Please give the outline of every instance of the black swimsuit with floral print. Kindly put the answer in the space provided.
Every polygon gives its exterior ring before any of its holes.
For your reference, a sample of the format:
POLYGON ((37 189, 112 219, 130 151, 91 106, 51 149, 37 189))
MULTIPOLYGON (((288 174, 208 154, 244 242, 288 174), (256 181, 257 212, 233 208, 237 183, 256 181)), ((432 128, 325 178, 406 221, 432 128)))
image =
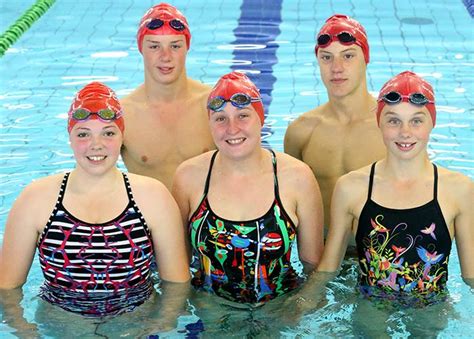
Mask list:
POLYGON ((440 299, 439 295, 445 295, 445 287, 448 277, 448 263, 452 242, 450 235, 437 199, 437 191, 438 177, 437 168, 433 163, 434 181, 433 200, 421 206, 407 209, 394 209, 381 206, 371 199, 375 169, 375 162, 370 173, 368 197, 360 216, 356 237, 356 241, 360 266, 359 283, 361 292, 367 297, 372 298, 395 299, 400 302, 413 306, 431 303, 440 299))

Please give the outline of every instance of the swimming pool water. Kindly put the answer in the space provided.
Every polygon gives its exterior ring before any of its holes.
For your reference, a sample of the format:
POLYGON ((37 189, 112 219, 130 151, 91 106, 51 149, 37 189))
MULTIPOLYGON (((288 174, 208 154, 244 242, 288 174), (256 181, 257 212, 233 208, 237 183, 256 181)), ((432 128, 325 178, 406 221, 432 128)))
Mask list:
MULTIPOLYGON (((245 70, 263 91, 267 117, 263 134, 265 146, 282 151, 284 134, 289 121, 327 100, 314 55, 314 35, 326 18, 335 13, 349 14, 359 20, 368 31, 371 59, 368 69, 368 86, 374 94, 388 78, 408 68, 427 78, 436 89, 438 119, 429 146, 430 157, 438 164, 474 177, 473 144, 472 140, 473 100, 469 94, 473 92, 472 19, 461 1, 401 1, 383 2, 371 0, 229 1, 218 0, 201 1, 171 1, 187 16, 192 32, 191 48, 187 60, 187 71, 191 77, 212 85, 223 74, 233 69, 245 70), (273 10, 261 9, 271 4, 273 10)), ((83 85, 93 80, 105 81, 122 97, 143 81, 143 63, 136 47, 135 36, 138 20, 154 2, 148 1, 121 1, 63 0, 56 3, 0 60, 0 241, 9 209, 22 188, 35 178, 71 169, 74 163, 66 132, 66 113, 73 95, 83 85)), ((269 329, 263 325, 276 320, 258 312, 243 313, 237 316, 232 311, 226 324, 207 332, 239 336, 249 334, 261 336, 278 334, 283 337, 312 336, 359 336, 365 333, 358 314, 377 322, 376 331, 396 337, 405 337, 411 334, 446 337, 470 335, 474 329, 474 293, 461 281, 457 256, 453 253, 450 264, 449 288, 452 298, 447 304, 435 309, 423 310, 427 317, 419 320, 419 312, 408 310, 393 311, 388 314, 378 313, 359 300, 354 292, 356 273, 354 263, 347 261, 342 275, 329 286, 326 306, 304 317, 295 325, 269 329), (251 318, 253 327, 239 327, 231 322, 251 318)), ((42 278, 36 259, 25 288, 26 318, 34 323, 39 301, 35 297, 42 278)), ((5 30, 33 1, 22 0, 13 4, 0 3, 0 29, 5 30)), ((191 313, 178 319, 181 330, 198 319, 191 313)), ((55 337, 46 324, 40 330, 44 337, 55 337)), ((6 324, 0 324, 0 337, 12 330, 6 324)), ((108 324, 103 324, 104 333, 121 334, 120 330, 107 332, 108 324)), ((86 336, 88 327, 78 319, 76 331, 83 325, 86 336)), ((214 314, 215 319, 222 319, 222 314, 214 314)), ((183 334, 175 330, 170 336, 183 334)))

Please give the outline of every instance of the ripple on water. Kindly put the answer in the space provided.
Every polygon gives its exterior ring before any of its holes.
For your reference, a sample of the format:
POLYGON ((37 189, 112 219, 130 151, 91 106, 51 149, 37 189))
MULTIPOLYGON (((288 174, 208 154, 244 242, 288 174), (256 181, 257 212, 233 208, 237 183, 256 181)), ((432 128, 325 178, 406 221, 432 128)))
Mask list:
POLYGON ((405 24, 414 25, 421 25, 419 26, 426 25, 433 25, 434 23, 434 22, 431 18, 421 17, 407 17, 400 19, 400 21, 405 24))

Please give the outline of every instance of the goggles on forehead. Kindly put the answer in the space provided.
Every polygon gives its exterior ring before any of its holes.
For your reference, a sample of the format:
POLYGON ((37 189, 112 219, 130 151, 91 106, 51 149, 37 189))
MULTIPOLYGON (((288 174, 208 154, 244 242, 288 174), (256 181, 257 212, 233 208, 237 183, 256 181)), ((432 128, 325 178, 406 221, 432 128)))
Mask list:
POLYGON ((217 96, 211 99, 207 105, 208 109, 215 111, 219 111, 223 110, 223 108, 226 102, 231 102, 232 105, 239 108, 243 108, 249 105, 253 102, 258 102, 262 100, 259 98, 253 98, 248 95, 244 93, 234 93, 228 100, 221 96, 217 96))
POLYGON ((383 101, 388 104, 396 104, 404 100, 404 99, 412 104, 422 106, 428 104, 434 104, 434 101, 430 101, 424 94, 418 92, 412 93, 408 95, 403 95, 397 92, 393 91, 390 92, 382 96, 378 101, 383 101))
POLYGON ((342 32, 336 35, 324 34, 319 35, 317 39, 317 43, 318 47, 322 47, 323 48, 330 44, 334 39, 335 37, 341 44, 346 45, 350 45, 356 42, 356 38, 351 34, 347 32, 342 32))
POLYGON ((83 108, 79 108, 72 112, 71 118, 75 120, 80 121, 87 120, 92 114, 96 114, 101 120, 109 122, 117 119, 121 116, 121 112, 116 113, 113 109, 110 108, 102 109, 96 112, 91 112, 90 110, 83 108))
MULTIPOLYGON (((185 30, 186 26, 183 22, 178 19, 173 19, 169 21, 168 20, 168 25, 173 29, 176 31, 181 32, 185 30)), ((164 25, 165 21, 162 20, 157 18, 154 18, 149 21, 146 25, 147 28, 151 30, 156 30, 160 28, 164 25)))

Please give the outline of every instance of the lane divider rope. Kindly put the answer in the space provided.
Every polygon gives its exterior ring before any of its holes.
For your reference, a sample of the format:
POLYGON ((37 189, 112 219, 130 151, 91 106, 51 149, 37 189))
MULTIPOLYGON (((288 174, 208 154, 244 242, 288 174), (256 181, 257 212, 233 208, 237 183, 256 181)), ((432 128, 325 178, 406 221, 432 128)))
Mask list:
POLYGON ((4 55, 7 49, 11 47, 33 24, 36 21, 54 4, 56 0, 37 0, 35 4, 34 4, 13 24, 0 36, 0 57, 4 55))

